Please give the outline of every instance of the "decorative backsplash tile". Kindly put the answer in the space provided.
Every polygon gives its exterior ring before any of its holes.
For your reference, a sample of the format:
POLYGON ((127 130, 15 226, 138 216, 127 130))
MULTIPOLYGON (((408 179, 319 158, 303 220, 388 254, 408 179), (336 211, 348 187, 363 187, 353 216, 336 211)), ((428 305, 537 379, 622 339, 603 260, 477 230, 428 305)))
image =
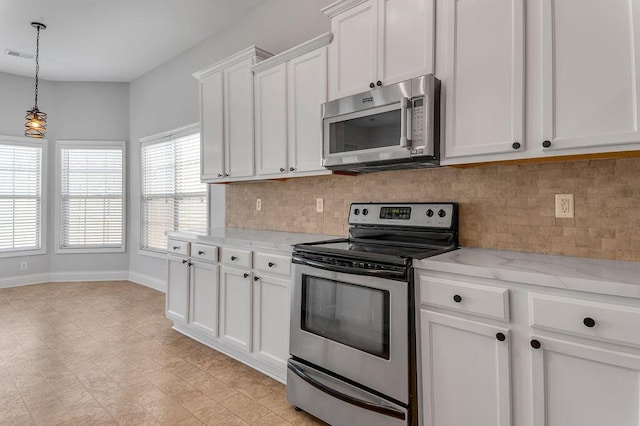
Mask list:
POLYGON ((375 201, 380 202, 403 201, 410 202, 457 201, 460 206, 460 239, 463 246, 597 258, 640 261, 640 158, 621 159, 591 160, 519 165, 496 165, 463 169, 445 168, 384 172, 352 176, 335 175, 245 184, 228 185, 226 191, 226 225, 230 227, 341 235, 346 235, 348 228, 346 221, 350 203, 375 201), (557 193, 575 193, 575 219, 555 219, 555 197, 557 193), (324 198, 324 213, 315 213, 316 198, 324 198), (256 198, 262 198, 262 212, 255 210, 256 198))

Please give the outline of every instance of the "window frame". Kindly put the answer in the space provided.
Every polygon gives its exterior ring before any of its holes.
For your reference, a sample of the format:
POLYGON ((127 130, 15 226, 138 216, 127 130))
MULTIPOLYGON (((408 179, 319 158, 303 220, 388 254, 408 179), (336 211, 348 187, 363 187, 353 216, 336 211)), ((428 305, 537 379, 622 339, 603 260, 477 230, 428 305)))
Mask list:
POLYGON ((42 255, 46 254, 47 240, 47 196, 48 192, 47 181, 48 164, 47 149, 48 143, 47 139, 38 139, 26 137, 0 135, 0 144, 6 145, 19 146, 21 145, 26 146, 41 147, 40 186, 40 247, 36 249, 31 249, 4 251, 0 251, 0 258, 6 258, 27 256, 42 255))
POLYGON ((55 160, 56 168, 55 184, 56 188, 55 194, 56 198, 55 206, 56 214, 55 239, 55 254, 122 253, 127 251, 127 239, 128 235, 127 228, 127 200, 128 196, 127 185, 127 146, 126 141, 118 140, 56 140, 56 156, 55 160), (84 248, 78 247, 68 248, 62 247, 63 214, 62 209, 63 205, 62 200, 62 149, 67 147, 84 148, 90 149, 109 148, 119 147, 122 151, 122 243, 120 247, 88 247, 84 248))
MULTIPOLYGON (((168 252, 167 248, 159 249, 144 247, 145 231, 145 208, 144 185, 144 179, 142 167, 143 157, 142 149, 146 145, 165 142, 198 133, 201 135, 201 128, 200 123, 193 123, 188 125, 170 130, 139 138, 139 145, 138 149, 140 168, 140 178, 139 182, 140 198, 139 231, 139 235, 138 254, 151 257, 165 259, 168 252)), ((206 228, 210 229, 211 211, 211 190, 210 185, 206 185, 206 199, 207 203, 206 216, 206 228)), ((200 141, 200 169, 202 162, 202 138, 200 141)), ((174 232, 181 232, 179 231, 167 231, 167 233, 174 232)))

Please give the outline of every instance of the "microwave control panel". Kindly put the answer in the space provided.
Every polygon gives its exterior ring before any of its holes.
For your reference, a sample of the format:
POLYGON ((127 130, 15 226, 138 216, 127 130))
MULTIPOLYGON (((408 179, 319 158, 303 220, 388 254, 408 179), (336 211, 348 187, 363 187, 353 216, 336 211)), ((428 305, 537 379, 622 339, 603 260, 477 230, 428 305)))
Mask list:
POLYGON ((425 116, 426 112, 425 99, 423 96, 412 100, 412 110, 411 121, 412 125, 411 140, 411 145, 414 147, 421 147, 425 146, 425 142, 426 123, 425 116))

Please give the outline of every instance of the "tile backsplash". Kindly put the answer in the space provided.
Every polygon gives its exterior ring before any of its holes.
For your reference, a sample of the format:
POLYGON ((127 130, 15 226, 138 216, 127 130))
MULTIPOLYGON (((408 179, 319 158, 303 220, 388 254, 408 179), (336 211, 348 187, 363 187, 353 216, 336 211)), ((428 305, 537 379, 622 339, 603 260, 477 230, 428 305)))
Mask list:
POLYGON ((228 185, 226 191, 226 225, 230 227, 340 235, 346 235, 348 228, 346 221, 350 202, 379 202, 404 201, 408 202, 457 201, 460 207, 460 243, 464 246, 597 258, 640 261, 640 158, 590 160, 518 165, 498 165, 470 168, 445 168, 384 172, 352 176, 333 175, 256 183, 228 185), (555 193, 575 194, 575 219, 555 219, 555 193), (324 213, 315 213, 316 198, 324 198, 324 213), (257 197, 262 199, 262 211, 258 212, 255 207, 257 197))

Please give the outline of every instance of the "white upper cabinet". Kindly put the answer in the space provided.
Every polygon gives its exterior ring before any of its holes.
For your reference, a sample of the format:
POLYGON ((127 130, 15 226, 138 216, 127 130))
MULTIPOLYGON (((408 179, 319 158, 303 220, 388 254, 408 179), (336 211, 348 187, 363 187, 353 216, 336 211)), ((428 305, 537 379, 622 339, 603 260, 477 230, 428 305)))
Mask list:
POLYGON ((518 156, 524 149, 524 0, 460 0, 454 1, 440 0, 438 11, 439 30, 438 35, 438 61, 442 60, 437 76, 443 83, 443 95, 446 99, 445 147, 444 164, 464 163, 469 160, 464 157, 505 153, 518 156))
POLYGON ((536 150, 561 151, 553 155, 573 154, 569 149, 579 148, 579 153, 626 150, 640 148, 625 144, 640 143, 640 133, 638 128, 640 109, 639 101, 640 1, 633 0, 586 1, 582 0, 542 0, 542 114, 543 140, 536 141, 536 150))
POLYGON ((329 98, 335 99, 361 92, 382 85, 390 84, 433 72, 434 38, 434 0, 342 0, 322 9, 331 19, 331 27, 335 38, 329 49, 329 98))
POLYGON ((257 178, 274 178, 304 175, 330 174, 322 165, 322 135, 321 104, 327 101, 327 44, 332 40, 332 33, 327 33, 253 66, 255 93, 256 168, 257 178))
POLYGON ((254 120, 253 107, 254 102, 252 65, 273 55, 253 46, 194 74, 200 82, 200 104, 202 132, 201 137, 202 145, 201 176, 202 182, 223 182, 237 180, 245 180, 254 176, 254 141, 253 124, 254 120))

